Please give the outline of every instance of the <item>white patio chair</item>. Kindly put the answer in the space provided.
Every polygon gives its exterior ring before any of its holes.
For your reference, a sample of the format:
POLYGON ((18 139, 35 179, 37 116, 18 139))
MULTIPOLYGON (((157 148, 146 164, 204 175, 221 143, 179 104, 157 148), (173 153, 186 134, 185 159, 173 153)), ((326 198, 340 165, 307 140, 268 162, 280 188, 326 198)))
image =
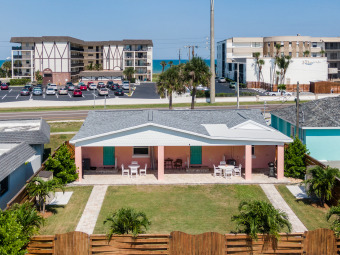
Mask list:
POLYGON ((219 168, 214 165, 213 164, 214 168, 214 177, 218 176, 216 175, 222 176, 222 169, 219 168))
POLYGON ((240 176, 241 178, 241 172, 242 166, 240 163, 239 166, 234 168, 234 172, 235 176, 240 176))
POLYGON ((220 161, 220 165, 226 165, 226 161, 220 161))
POLYGON ((224 172, 224 176, 227 180, 228 178, 229 176, 229 179, 231 179, 233 171, 232 169, 225 169, 224 172))
POLYGON ((120 165, 122 166, 122 176, 126 176, 125 175, 129 176, 129 169, 124 169, 124 164, 120 165))
POLYGON ((131 164, 133 164, 137 165, 138 163, 138 161, 132 161, 131 164))
POLYGON ((130 178, 134 177, 133 176, 134 173, 136 178, 138 174, 138 167, 132 167, 130 168, 131 172, 130 178))
POLYGON ((146 177, 147 165, 148 164, 145 164, 145 168, 144 169, 140 169, 140 176, 142 176, 142 172, 144 176, 145 175, 146 177))

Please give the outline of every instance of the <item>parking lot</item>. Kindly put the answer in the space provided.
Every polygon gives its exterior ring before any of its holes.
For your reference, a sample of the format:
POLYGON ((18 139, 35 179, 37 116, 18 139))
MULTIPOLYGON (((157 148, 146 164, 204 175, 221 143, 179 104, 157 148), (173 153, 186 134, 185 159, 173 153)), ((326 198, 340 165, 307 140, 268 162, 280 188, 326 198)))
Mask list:
MULTIPOLYGON (((46 95, 45 88, 43 95, 39 96, 33 96, 32 93, 28 96, 21 96, 20 91, 24 88, 22 87, 13 86, 13 87, 9 86, 9 90, 0 90, 0 102, 24 101, 27 100, 40 100, 63 101, 70 101, 93 100, 100 100, 105 98, 105 96, 99 96, 96 90, 92 90, 82 91, 82 97, 73 97, 72 91, 68 91, 68 95, 59 95, 56 91, 56 95, 46 95)), ((117 97, 129 99, 134 98, 157 99, 160 97, 156 92, 156 83, 141 83, 140 85, 136 85, 136 89, 131 97, 124 94, 124 96, 119 96, 117 97)), ((115 98, 114 91, 109 90, 109 94, 106 98, 115 98)), ((128 90, 124 90, 125 94, 126 93, 130 92, 128 90)))

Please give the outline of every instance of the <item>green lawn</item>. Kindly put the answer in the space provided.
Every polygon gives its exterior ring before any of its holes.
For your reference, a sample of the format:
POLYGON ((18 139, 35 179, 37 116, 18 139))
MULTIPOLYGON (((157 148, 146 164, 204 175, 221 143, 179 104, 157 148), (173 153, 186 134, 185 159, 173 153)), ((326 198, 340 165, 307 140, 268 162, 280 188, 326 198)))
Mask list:
POLYGON ((82 122, 56 122, 52 123, 49 123, 51 130, 50 128, 50 132, 63 132, 78 131, 82 125, 84 123, 82 122))
POLYGON ((235 230, 235 225, 231 220, 231 216, 238 213, 238 206, 240 201, 245 200, 252 200, 256 199, 268 201, 265 195, 260 187, 256 185, 202 185, 176 186, 172 185, 152 186, 146 186, 112 186, 108 188, 96 226, 94 233, 106 233, 108 227, 102 223, 110 213, 122 207, 132 207, 145 213, 153 223, 147 233, 169 233, 172 231, 182 231, 192 234, 214 231, 222 233, 226 233, 235 230))
POLYGON ((328 209, 316 206, 315 204, 312 205, 309 200, 296 199, 287 188, 285 185, 277 185, 276 187, 284 199, 294 212, 307 228, 308 230, 312 230, 320 228, 330 228, 330 223, 326 220, 325 216, 328 210, 328 209))
POLYGON ((67 187, 65 191, 73 191, 73 193, 68 204, 64 206, 47 206, 47 210, 54 212, 54 214, 46 219, 45 225, 41 228, 40 233, 42 235, 50 235, 60 233, 64 233, 68 232, 75 231, 77 225, 82 214, 84 209, 93 187, 91 186, 84 186, 80 187, 67 187))

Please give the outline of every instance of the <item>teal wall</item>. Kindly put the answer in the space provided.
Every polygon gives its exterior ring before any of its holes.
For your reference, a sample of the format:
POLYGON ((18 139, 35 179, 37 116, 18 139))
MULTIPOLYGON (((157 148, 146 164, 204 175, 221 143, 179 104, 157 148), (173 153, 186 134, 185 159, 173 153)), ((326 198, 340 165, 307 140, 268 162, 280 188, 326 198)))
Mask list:
MULTIPOLYGON (((303 129, 299 128, 299 136, 302 141, 307 147, 310 153, 310 155, 318 160, 340 160, 340 129, 303 129)), ((296 130, 295 125, 291 125, 291 124, 271 114, 271 126, 286 135, 290 137, 292 136, 291 131, 291 127, 294 126, 294 133, 296 130)))
POLYGON ((311 156, 319 160, 340 160, 340 129, 305 129, 306 139, 306 144, 311 156))

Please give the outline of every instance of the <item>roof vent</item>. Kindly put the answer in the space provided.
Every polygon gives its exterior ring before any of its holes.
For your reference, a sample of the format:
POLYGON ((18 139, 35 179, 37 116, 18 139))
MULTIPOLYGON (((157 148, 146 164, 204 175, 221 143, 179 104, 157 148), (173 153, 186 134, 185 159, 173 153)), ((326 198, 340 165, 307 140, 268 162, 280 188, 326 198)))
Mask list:
POLYGON ((153 111, 148 111, 148 121, 153 121, 153 111))

